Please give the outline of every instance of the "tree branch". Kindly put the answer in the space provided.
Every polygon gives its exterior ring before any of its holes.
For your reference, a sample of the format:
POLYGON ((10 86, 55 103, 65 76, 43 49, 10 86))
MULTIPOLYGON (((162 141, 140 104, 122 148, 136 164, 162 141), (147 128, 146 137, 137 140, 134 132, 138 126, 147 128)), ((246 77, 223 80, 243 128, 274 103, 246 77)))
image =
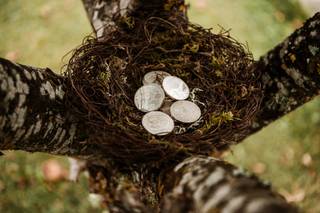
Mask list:
POLYGON ((149 17, 153 16, 162 17, 167 19, 173 21, 179 17, 186 19, 186 13, 187 7, 184 2, 184 0, 171 1, 167 0, 82 0, 84 7, 86 11, 91 24, 96 34, 97 38, 103 37, 103 35, 108 34, 112 32, 116 29, 119 22, 127 20, 129 21, 128 17, 132 16, 137 18, 139 17, 145 20, 149 17))
MULTIPOLYGON (((117 16, 120 10, 120 7, 124 12, 126 9, 124 3, 119 3, 121 2, 117 0, 82 0, 84 6, 87 13, 88 17, 97 37, 98 38, 102 37, 105 33, 109 33, 113 31, 115 29, 116 25, 115 20, 114 20, 116 15, 117 16)), ((121 1, 122 2, 126 2, 128 3, 127 7, 129 7, 130 6, 132 1, 128 0, 129 1, 121 1)))
POLYGON ((70 114, 65 104, 64 77, 58 75, 54 73, 49 69, 42 69, 16 64, 4 59, 0 59, 0 150, 7 150, 12 149, 33 152, 45 152, 53 154, 76 156, 88 156, 98 152, 90 145, 88 145, 82 141, 85 134, 84 128, 80 125, 75 117, 70 114))
POLYGON ((320 94, 320 13, 317 13, 304 24, 301 28, 297 30, 290 36, 260 59, 254 68, 262 72, 261 79, 264 90, 264 96, 262 104, 262 109, 253 125, 253 132, 257 131, 280 117, 292 111, 298 107, 309 101, 316 96, 320 94))
POLYGON ((185 160, 176 166, 173 172, 169 173, 165 177, 165 188, 169 193, 164 196, 161 208, 161 212, 169 213, 190 212, 198 212, 207 213, 211 212, 232 213, 240 212, 261 213, 274 212, 289 213, 297 212, 296 208, 288 204, 279 194, 272 192, 269 186, 261 182, 254 176, 225 162, 213 158, 207 157, 196 156, 185 160))

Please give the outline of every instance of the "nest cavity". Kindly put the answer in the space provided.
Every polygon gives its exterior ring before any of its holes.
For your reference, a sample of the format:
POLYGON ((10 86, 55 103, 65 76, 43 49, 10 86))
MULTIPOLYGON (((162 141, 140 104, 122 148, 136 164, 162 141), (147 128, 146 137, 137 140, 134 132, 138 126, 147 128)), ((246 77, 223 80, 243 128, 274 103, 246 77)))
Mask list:
POLYGON ((99 39, 91 37, 86 38, 82 45, 75 50, 72 57, 67 66, 66 74, 69 80, 67 86, 67 96, 70 107, 86 127, 86 139, 89 143, 93 143, 105 151, 106 156, 117 161, 132 163, 146 163, 171 159, 197 154, 210 155, 216 151, 225 150, 229 145, 240 141, 246 136, 258 111, 262 96, 258 73, 254 73, 251 68, 254 61, 251 54, 244 46, 232 38, 226 31, 215 34, 210 30, 191 24, 174 24, 159 18, 151 18, 144 21, 133 21, 127 22, 122 27, 99 39), (139 111, 134 104, 134 95, 138 88, 142 86, 143 76, 150 71, 165 71, 184 80, 188 85, 191 92, 190 99, 201 108, 202 116, 196 123, 186 125, 177 123, 174 132, 165 136, 155 136, 150 134, 143 128, 141 123, 144 113, 139 111))

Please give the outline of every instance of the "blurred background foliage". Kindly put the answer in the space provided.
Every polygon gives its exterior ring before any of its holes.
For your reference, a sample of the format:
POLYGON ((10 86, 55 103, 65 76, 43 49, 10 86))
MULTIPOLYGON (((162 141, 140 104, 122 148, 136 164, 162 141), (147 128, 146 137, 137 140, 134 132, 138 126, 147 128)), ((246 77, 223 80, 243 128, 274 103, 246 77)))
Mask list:
MULTIPOLYGON (((275 189, 285 196, 289 201, 298 204, 305 212, 316 213, 320 211, 320 100, 316 99, 287 116, 279 120, 255 135, 250 137, 242 144, 235 147, 224 157, 236 165, 246 168, 260 176, 265 180, 272 182, 275 189)), ((58 0, 54 1, 40 0, 0 0, 0 57, 4 57, 17 62, 43 67, 49 67, 58 72, 68 60, 69 54, 62 60, 63 56, 81 43, 82 39, 91 32, 90 26, 80 0, 58 0)), ((18 213, 23 212, 50 212, 54 213, 71 212, 101 212, 102 210, 96 207, 94 200, 89 195, 86 175, 82 175, 78 184, 65 181, 68 174, 68 162, 66 158, 52 156, 44 154, 32 154, 21 152, 6 152, 4 156, 0 157, 0 212, 18 213)), ((222 28, 231 30, 231 35, 242 42, 247 44, 256 59, 281 41, 295 29, 310 15, 300 5, 298 0, 261 0, 257 1, 247 0, 189 0, 191 7, 189 13, 190 20, 209 28, 216 32, 222 28)))

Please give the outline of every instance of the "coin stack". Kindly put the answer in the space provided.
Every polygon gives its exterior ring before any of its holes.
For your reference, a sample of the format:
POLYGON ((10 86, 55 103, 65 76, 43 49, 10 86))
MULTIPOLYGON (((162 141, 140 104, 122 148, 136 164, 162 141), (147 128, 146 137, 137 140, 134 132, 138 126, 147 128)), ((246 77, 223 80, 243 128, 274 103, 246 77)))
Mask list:
POLYGON ((195 123, 201 116, 201 110, 196 104, 190 101, 186 100, 190 94, 189 86, 181 79, 175 76, 171 76, 169 73, 162 71, 153 71, 146 74, 143 79, 143 86, 139 88, 135 94, 134 101, 136 107, 141 111, 146 113, 142 119, 142 125, 151 134, 160 136, 170 134, 174 128, 174 120, 183 123, 195 123))

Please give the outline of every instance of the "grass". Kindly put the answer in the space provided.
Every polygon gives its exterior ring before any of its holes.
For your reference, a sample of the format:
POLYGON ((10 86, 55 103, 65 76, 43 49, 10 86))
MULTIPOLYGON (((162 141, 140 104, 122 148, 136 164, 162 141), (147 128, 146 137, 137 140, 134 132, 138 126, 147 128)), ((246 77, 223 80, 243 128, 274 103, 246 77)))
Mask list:
MULTIPOLYGON (((319 111, 320 101, 316 100, 276 122, 257 134, 249 138, 243 144, 233 147, 232 151, 225 157, 231 162, 258 174, 264 179, 272 182, 275 188, 291 200, 296 202, 305 212, 315 213, 320 211, 320 205, 318 201, 320 197, 320 139, 313 125, 308 125, 320 115, 319 111)), ((6 57, 22 63, 43 67, 49 67, 58 72, 65 62, 60 59, 71 49, 80 44, 83 38, 91 32, 89 23, 79 0, 60 0, 56 1, 36 0, 31 1, 15 0, 0 0, 0 57, 6 57)), ((87 198, 89 193, 86 179, 83 175, 78 184, 62 181, 54 183, 46 182, 42 170, 43 162, 54 157, 64 168, 68 166, 65 158, 52 156, 44 154, 31 154, 20 152, 10 152, 0 158, 0 212, 50 212, 54 213, 71 212, 102 212, 91 206, 87 198)), ((280 5, 278 0, 262 0, 258 1, 246 0, 237 1, 231 0, 190 0, 191 8, 189 14, 191 21, 212 28, 215 32, 220 29, 219 25, 231 30, 231 34, 239 40, 248 44, 256 59, 290 34, 306 17, 294 0, 283 0, 280 5)))

